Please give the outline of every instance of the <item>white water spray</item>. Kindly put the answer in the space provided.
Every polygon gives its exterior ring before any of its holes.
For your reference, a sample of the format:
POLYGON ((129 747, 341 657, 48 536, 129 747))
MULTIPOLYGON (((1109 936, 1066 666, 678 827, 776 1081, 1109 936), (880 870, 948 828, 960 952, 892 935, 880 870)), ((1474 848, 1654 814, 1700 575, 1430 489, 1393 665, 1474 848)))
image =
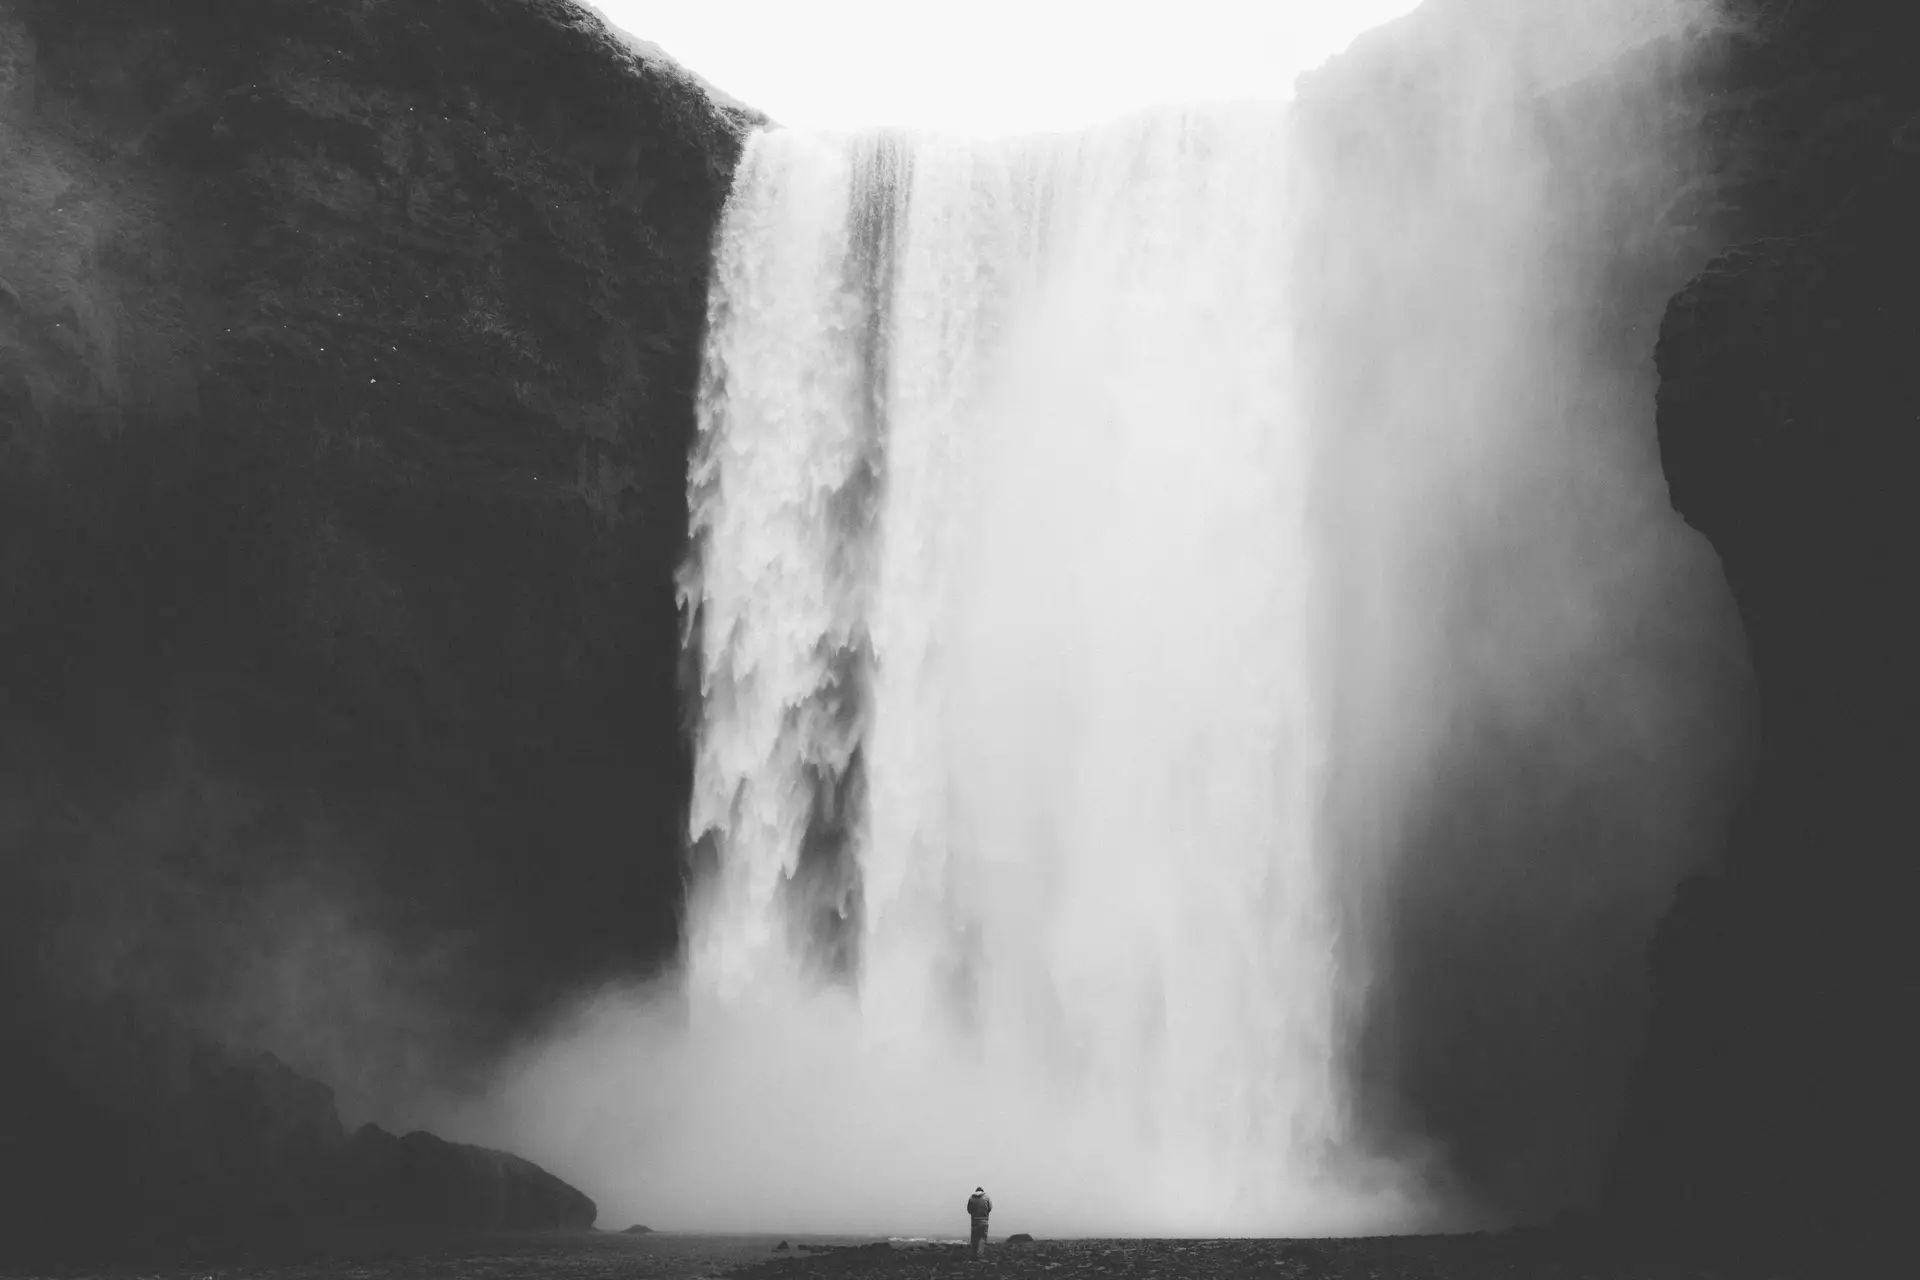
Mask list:
POLYGON ((1334 1052, 1339 974, 1320 851, 1325 725, 1309 638, 1315 591, 1307 519, 1309 445, 1289 374, 1287 163, 1278 109, 1159 112, 1085 135, 1018 141, 895 140, 765 132, 750 139, 721 231, 694 481, 695 556, 684 587, 697 612, 703 695, 691 827, 714 854, 688 920, 690 1029, 799 1000, 836 1023, 840 1058, 809 1098, 808 1142, 871 1144, 872 1168, 823 1194, 821 1207, 869 1204, 890 1160, 988 1182, 1048 1227, 1297 1232, 1405 1223, 1407 1205, 1340 1184, 1333 1164, 1350 1161, 1334 1052), (897 1123, 875 1123, 879 1097, 898 1109, 897 1123))
MULTIPOLYGON (((1592 1114, 1614 1086, 1552 1064, 1605 1048, 1643 938, 1693 845, 1691 808, 1714 767, 1708 711, 1686 701, 1721 663, 1700 586, 1713 567, 1669 511, 1652 444, 1651 385, 1601 352, 1585 291, 1607 276, 1591 173, 1615 172, 1655 209, 1679 188, 1679 163, 1642 145, 1678 89, 1595 89, 1575 130, 1538 100, 1701 6, 1686 0, 1473 0, 1471 21, 1434 3, 1368 63, 1306 105, 1161 110, 1082 135, 999 141, 768 131, 748 140, 718 239, 692 491, 694 549, 681 581, 701 680, 684 968, 647 991, 609 992, 509 1062, 467 1138, 521 1150, 597 1196, 604 1221, 692 1229, 949 1233, 972 1185, 994 1192, 997 1230, 1063 1234, 1315 1234, 1486 1224, 1447 1148, 1426 1168, 1401 1144, 1463 1136, 1452 1101, 1519 1084, 1576 1087, 1568 1108, 1592 1114), (1393 80, 1395 47, 1437 76, 1393 80), (1369 98, 1361 89, 1398 84, 1427 98, 1369 98)), ((1528 1122, 1517 1179, 1586 1129, 1528 1122)), ((1501 1096, 1491 1114, 1553 1116, 1501 1096)))

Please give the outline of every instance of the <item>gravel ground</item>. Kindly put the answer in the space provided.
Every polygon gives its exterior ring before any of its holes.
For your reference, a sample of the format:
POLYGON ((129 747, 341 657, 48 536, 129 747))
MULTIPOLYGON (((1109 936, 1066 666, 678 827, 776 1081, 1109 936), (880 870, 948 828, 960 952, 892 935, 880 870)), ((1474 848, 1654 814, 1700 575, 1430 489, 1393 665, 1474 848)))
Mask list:
POLYGON ((1804 1280, 1799 1274, 1766 1267, 1739 1271, 1555 1257, 1541 1244, 1514 1237, 1461 1236, 1309 1241, 1089 1239, 1013 1244, 993 1243, 980 1263, 969 1260, 962 1245, 843 1248, 760 1262, 733 1272, 729 1280, 962 1280, 968 1277, 1034 1277, 1043 1280, 1156 1280, 1177 1277, 1219 1278, 1260 1277, 1270 1280, 1465 1280, 1470 1277, 1526 1277, 1541 1280, 1804 1280))
POLYGON ((316 1260, 18 1272, 0 1267, 0 1277, 31 1276, 62 1280, 996 1280, 1033 1276, 1042 1280, 1172 1280, 1176 1277, 1279 1280, 1458 1280, 1517 1277, 1539 1280, 1827 1280, 1827 1276, 1762 1266, 1735 1270, 1557 1258, 1542 1245, 1510 1237, 1407 1237, 1322 1241, 1089 1239, 1010 1244, 996 1239, 977 1264, 958 1243, 856 1243, 845 1237, 790 1237, 791 1249, 775 1253, 779 1237, 596 1233, 577 1236, 511 1237, 399 1248, 355 1250, 316 1260))

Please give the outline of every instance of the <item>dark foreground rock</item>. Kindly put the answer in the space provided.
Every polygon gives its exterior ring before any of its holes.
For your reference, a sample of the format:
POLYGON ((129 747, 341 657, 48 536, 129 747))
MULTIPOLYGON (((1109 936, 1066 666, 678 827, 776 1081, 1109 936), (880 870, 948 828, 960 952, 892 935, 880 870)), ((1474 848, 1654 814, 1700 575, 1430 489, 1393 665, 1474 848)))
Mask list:
POLYGON ((328 1088, 293 1071, 271 1054, 233 1051, 180 1025, 142 1015, 129 1000, 47 1010, 15 1024, 32 1052, 7 1062, 5 1088, 25 1104, 7 1126, 0 1159, 11 1175, 0 1209, 0 1259, 47 1256, 154 1256, 260 1246, 312 1248, 343 1232, 403 1234, 586 1231, 598 1212, 592 1200, 535 1164, 504 1152, 446 1142, 424 1131, 396 1137, 370 1124, 346 1134, 328 1088))
POLYGON ((567 0, 0 0, 0 1029, 0 1213, 50 1239, 198 1235, 316 1220, 352 1161, 351 1217, 478 1226, 582 1226, 592 1206, 526 1163, 417 1136, 342 1135, 325 1091, 278 1063, 229 1055, 170 1024, 201 1025, 355 1091, 354 1111, 446 1084, 580 984, 641 970, 673 950, 686 767, 679 731, 675 587, 711 237, 746 122, 668 64, 639 57, 567 0), (79 1014, 114 992, 163 1017, 79 1014))
POLYGON ((359 1128, 345 1144, 337 1165, 342 1185, 341 1215, 352 1221, 465 1231, 586 1230, 592 1227, 598 1210, 591 1199, 534 1164, 509 1153, 445 1141, 419 1130, 398 1138, 371 1124, 359 1128))

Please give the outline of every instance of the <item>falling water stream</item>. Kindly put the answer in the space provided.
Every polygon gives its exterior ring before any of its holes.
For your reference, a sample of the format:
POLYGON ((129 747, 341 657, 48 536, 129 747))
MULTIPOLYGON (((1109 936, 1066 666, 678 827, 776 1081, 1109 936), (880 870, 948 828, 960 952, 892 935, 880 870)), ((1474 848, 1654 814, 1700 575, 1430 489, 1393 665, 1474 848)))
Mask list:
POLYGON ((608 1220, 687 1230, 946 1234, 963 1229, 966 1192, 989 1188, 998 1232, 1103 1235, 1314 1235, 1486 1226, 1573 1202, 1593 1189, 1640 1031, 1645 943, 1680 877, 1719 839, 1720 796, 1733 793, 1742 649, 1718 562, 1671 511, 1654 432, 1651 334, 1700 241, 1674 218, 1698 183, 1689 24, 1712 16, 1710 0, 1479 0, 1417 11, 1398 34, 1289 102, 1155 108, 1083 133, 994 138, 762 129, 747 136, 715 240, 681 592, 695 719, 684 952, 670 971, 594 991, 511 1057, 466 1137, 526 1153, 594 1194, 608 1220))
MULTIPOLYGON (((923 1117, 972 1110, 985 1126, 1040 1127, 1090 1172, 1143 1194, 1143 1214, 1190 1230, 1357 1229, 1374 1213, 1404 1221, 1405 1205, 1361 1196, 1332 1170, 1353 1171, 1334 1048, 1341 977, 1320 832, 1328 731, 1311 641, 1317 568, 1308 516, 1310 442, 1290 371, 1288 160, 1278 106, 1154 111, 1090 133, 995 141, 760 131, 748 141, 720 232, 692 487, 694 548, 683 582, 702 684, 691 829, 705 860, 687 923, 693 1019, 797 997, 835 1002, 861 1063, 887 1077, 901 1144, 938 1140, 923 1117)), ((827 1110, 850 1085, 844 1077, 821 1084, 827 1110)))

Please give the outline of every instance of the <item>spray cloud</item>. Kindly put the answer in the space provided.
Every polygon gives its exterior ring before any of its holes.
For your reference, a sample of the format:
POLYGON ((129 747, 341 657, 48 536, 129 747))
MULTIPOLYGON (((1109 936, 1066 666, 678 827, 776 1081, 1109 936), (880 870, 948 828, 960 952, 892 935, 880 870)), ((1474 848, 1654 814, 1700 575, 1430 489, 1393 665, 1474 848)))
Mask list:
MULTIPOLYGON (((1414 18, 1407 98, 1157 110, 1082 134, 1007 141, 762 132, 748 143, 720 235, 693 490, 695 549, 684 582, 701 680, 684 972, 648 991, 606 994, 511 1064, 472 1133, 507 1142, 588 1188, 607 1212, 685 1228, 936 1230, 978 1181, 1035 1231, 1330 1234, 1457 1222, 1431 1156, 1452 1156, 1485 1199, 1488 1181, 1443 1114, 1462 1094, 1431 1013, 1493 1012, 1481 1038, 1525 1061, 1490 1078, 1599 1098, 1612 1084, 1542 1060, 1631 1022, 1629 963, 1666 890, 1702 841, 1726 714, 1716 689, 1675 700, 1722 658, 1725 617, 1692 601, 1712 567, 1666 512, 1636 404, 1650 388, 1613 365, 1570 300, 1596 284, 1587 167, 1625 163, 1627 125, 1665 117, 1658 75, 1592 101, 1572 133, 1545 128, 1536 104, 1700 15, 1689 5, 1434 5, 1414 18), (1540 962, 1537 978, 1486 971, 1486 947, 1540 962), (1541 1029, 1539 1008, 1567 991, 1565 1026, 1541 1029)), ((1618 181, 1630 205, 1676 186, 1685 157, 1662 153, 1618 181)), ((1577 1168, 1551 1170, 1555 1193, 1578 1192, 1577 1168)))

